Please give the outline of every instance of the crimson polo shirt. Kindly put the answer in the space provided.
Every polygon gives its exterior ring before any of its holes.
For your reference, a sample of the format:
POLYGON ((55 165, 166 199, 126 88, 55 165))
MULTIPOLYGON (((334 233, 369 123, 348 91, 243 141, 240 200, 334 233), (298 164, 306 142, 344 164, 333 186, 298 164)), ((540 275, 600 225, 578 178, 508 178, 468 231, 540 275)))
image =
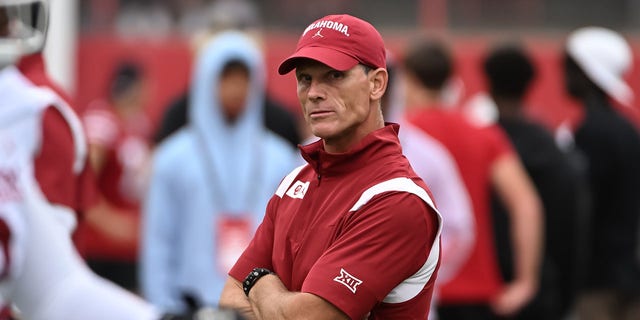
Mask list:
POLYGON ((400 126, 389 124, 367 136, 348 153, 330 154, 324 151, 322 140, 300 148, 308 164, 297 168, 285 178, 267 206, 266 214, 252 241, 229 274, 240 282, 254 267, 263 267, 273 270, 289 290, 312 293, 328 301, 353 319, 361 319, 370 313, 369 319, 426 319, 439 263, 440 247, 440 219, 425 184, 415 173, 402 153, 397 134, 400 126))

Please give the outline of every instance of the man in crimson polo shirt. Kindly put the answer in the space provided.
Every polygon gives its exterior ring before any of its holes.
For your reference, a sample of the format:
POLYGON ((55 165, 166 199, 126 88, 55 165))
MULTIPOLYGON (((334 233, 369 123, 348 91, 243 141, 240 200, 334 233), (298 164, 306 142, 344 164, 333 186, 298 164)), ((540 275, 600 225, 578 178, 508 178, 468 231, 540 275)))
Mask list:
POLYGON ((285 74, 296 68, 298 94, 304 116, 313 134, 322 139, 300 148, 308 164, 297 168, 285 177, 267 206, 266 215, 253 240, 231 271, 220 300, 220 305, 241 310, 248 319, 291 319, 295 318, 334 319, 427 319, 440 257, 440 218, 425 184, 414 172, 402 153, 397 134, 400 126, 384 123, 379 102, 385 91, 388 79, 383 39, 371 24, 349 15, 330 15, 322 18, 309 25, 299 40, 296 52, 280 65, 279 74, 285 74))

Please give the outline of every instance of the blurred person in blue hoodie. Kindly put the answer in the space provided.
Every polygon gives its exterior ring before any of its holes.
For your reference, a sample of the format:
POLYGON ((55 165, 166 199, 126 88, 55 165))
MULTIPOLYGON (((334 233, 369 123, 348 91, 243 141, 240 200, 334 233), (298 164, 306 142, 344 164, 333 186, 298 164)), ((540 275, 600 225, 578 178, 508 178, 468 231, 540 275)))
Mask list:
MULTIPOLYGON (((245 0, 217 0, 204 7, 193 5, 191 10, 187 9, 180 21, 181 29, 190 36, 191 48, 196 56, 206 42, 217 33, 229 30, 236 30, 247 34, 254 38, 263 48, 263 53, 266 45, 263 35, 260 13, 255 3, 245 0)), ((271 131, 284 138, 295 148, 303 141, 298 116, 275 99, 267 91, 264 97, 263 120, 266 127, 271 131)), ((154 135, 154 144, 158 144, 182 127, 188 123, 187 112, 189 101, 188 89, 176 97, 166 106, 160 123, 154 135)), ((185 1, 180 0, 181 4, 185 1)))
POLYGON ((261 52, 253 40, 240 32, 226 31, 211 39, 201 52, 194 67, 190 97, 188 124, 159 145, 154 156, 150 189, 144 207, 140 273, 142 292, 147 299, 164 311, 183 312, 186 308, 182 295, 190 295, 200 303, 211 306, 216 305, 229 270, 251 239, 256 228, 262 219, 268 201, 282 178, 301 162, 301 158, 287 142, 265 128, 263 119, 265 72, 261 52))

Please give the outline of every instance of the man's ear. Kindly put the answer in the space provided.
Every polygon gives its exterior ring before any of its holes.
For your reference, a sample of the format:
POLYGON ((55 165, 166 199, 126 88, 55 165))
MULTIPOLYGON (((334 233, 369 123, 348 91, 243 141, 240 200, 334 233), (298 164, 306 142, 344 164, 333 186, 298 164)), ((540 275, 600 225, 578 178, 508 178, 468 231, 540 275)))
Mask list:
POLYGON ((369 77, 371 82, 371 89, 370 98, 373 100, 380 100, 384 94, 386 90, 388 82, 388 74, 385 68, 378 68, 370 71, 369 77))

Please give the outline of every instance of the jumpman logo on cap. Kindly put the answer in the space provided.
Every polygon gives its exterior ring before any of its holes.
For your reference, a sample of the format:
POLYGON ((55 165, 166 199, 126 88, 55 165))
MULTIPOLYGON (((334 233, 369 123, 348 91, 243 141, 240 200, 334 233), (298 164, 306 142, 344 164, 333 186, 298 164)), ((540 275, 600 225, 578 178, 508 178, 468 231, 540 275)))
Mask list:
POLYGON ((324 28, 320 28, 312 37, 312 38, 319 37, 323 38, 324 37, 321 33, 321 32, 323 29, 324 28))

